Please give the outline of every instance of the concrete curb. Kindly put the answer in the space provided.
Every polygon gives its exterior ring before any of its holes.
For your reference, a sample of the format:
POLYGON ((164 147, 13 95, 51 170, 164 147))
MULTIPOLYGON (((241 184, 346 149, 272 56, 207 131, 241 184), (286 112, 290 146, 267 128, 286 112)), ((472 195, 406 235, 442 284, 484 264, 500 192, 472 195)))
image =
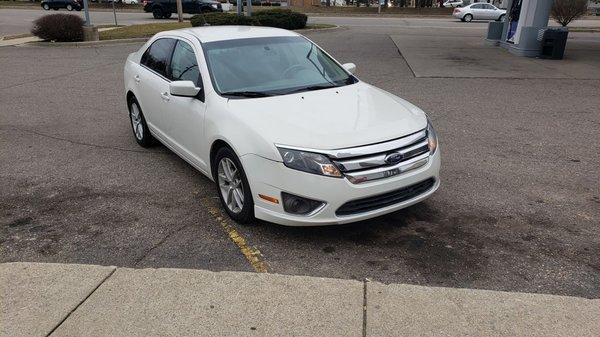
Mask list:
POLYGON ((94 41, 72 42, 45 42, 47 41, 32 42, 26 43, 29 45, 43 46, 50 47, 82 47, 102 45, 123 44, 130 43, 134 43, 145 42, 150 38, 149 37, 145 38, 138 38, 122 39, 108 40, 94 41))
POLYGON ((459 336, 596 336, 600 328, 600 300, 563 296, 466 289, 457 289, 311 277, 242 272, 219 272, 179 269, 137 269, 84 265, 29 263, 0 263, 0 301, 2 322, 0 335, 13 337, 28 336, 179 336, 183 335, 218 336, 258 335, 265 336, 459 336))
MULTIPOLYGON (((113 40, 89 41, 79 42, 52 42, 42 41, 28 42, 25 44, 32 45, 51 47, 83 47, 101 45, 123 44, 130 43, 134 43, 145 42, 151 37, 146 37, 144 38, 115 39, 113 40)), ((293 31, 301 34, 301 33, 320 31, 328 31, 335 30, 341 27, 335 24, 335 27, 322 28, 295 30, 293 31)))

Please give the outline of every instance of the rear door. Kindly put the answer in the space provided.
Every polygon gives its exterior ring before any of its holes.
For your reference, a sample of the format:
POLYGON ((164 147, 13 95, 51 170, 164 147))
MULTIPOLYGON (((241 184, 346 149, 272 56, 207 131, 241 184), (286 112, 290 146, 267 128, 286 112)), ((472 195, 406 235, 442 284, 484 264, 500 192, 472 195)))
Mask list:
POLYGON ((470 7, 470 11, 473 16, 473 19, 478 20, 484 19, 486 18, 485 14, 485 10, 483 8, 483 4, 477 3, 479 4, 475 4, 470 7))
POLYGON ((146 118, 146 121, 151 130, 160 134, 159 137, 167 135, 170 126, 169 117, 164 106, 168 103, 169 97, 169 85, 170 81, 167 76, 167 71, 176 40, 171 38, 160 38, 153 42, 143 55, 141 61, 134 78, 138 88, 136 93, 139 103, 146 118))

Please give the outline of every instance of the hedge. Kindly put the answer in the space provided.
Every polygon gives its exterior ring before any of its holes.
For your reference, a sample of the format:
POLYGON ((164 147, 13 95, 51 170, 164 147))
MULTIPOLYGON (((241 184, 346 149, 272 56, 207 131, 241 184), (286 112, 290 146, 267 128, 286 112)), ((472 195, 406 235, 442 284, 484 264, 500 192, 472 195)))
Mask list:
POLYGON ((31 29, 32 34, 44 40, 47 40, 61 42, 83 41, 83 29, 84 21, 80 16, 71 14, 49 14, 41 17, 35 20, 31 29))
POLYGON ((289 9, 283 9, 279 8, 275 9, 260 11, 258 11, 252 16, 260 22, 260 25, 265 26, 281 28, 290 30, 301 29, 305 27, 307 22, 307 16, 301 13, 295 12, 289 9))
POLYGON ((288 9, 271 9, 273 10, 258 11, 250 17, 237 15, 232 13, 211 13, 196 15, 191 18, 191 23, 193 27, 207 25, 246 25, 263 26, 281 28, 290 30, 301 29, 306 26, 307 18, 305 14, 294 12, 288 9))
POLYGON ((210 13, 195 15, 190 20, 193 27, 204 26, 205 24, 217 26, 220 25, 258 25, 257 20, 252 17, 242 16, 238 16, 237 14, 229 13, 225 13, 213 12, 215 13, 210 13))

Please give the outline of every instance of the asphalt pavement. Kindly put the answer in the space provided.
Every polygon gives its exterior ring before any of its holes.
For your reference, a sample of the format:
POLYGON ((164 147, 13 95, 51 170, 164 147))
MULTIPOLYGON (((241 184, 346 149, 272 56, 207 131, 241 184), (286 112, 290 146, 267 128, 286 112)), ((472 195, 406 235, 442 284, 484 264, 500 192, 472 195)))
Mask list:
MULTIPOLYGON (((347 26, 336 30, 309 32, 308 36, 343 62, 356 62, 359 78, 405 98, 424 109, 438 128, 442 154, 441 190, 425 202, 396 213, 356 224, 323 228, 290 228, 259 222, 249 226, 236 225, 221 214, 213 183, 162 146, 144 150, 136 145, 129 126, 123 91, 122 67, 127 54, 139 48, 140 44, 71 48, 28 46, 0 48, 0 110, 0 262, 19 261, 85 263, 126 267, 166 267, 253 271, 247 251, 273 273, 304 275, 425 285, 555 294, 600 298, 600 146, 596 139, 600 133, 599 80, 543 77, 527 78, 525 68, 522 76, 503 78, 479 76, 467 78, 416 76, 392 37, 421 36, 425 45, 432 36, 463 34, 470 37, 485 32, 468 27, 449 30, 421 27, 422 21, 403 19, 408 26, 364 27, 347 26)), ((597 75, 595 54, 600 47, 598 34, 571 34, 581 48, 565 60, 539 64, 550 73, 561 71, 563 63, 597 75)), ((464 58, 473 52, 466 47, 452 50, 464 58)), ((504 66, 511 70, 513 58, 506 58, 504 66)), ((473 67, 486 67, 486 63, 473 63, 473 67)), ((429 68, 441 64, 433 60, 429 68)))

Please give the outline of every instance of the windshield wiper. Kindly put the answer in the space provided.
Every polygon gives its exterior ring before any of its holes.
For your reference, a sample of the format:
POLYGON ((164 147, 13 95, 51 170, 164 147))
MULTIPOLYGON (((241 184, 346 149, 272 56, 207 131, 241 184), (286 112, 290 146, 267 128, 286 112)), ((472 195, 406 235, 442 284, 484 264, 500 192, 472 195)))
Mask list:
POLYGON ((248 97, 252 98, 259 97, 268 97, 273 95, 264 92, 250 91, 230 91, 232 92, 227 92, 221 93, 221 95, 226 96, 233 96, 248 97))
POLYGON ((288 93, 292 93, 306 91, 311 91, 325 89, 337 87, 336 85, 314 85, 310 86, 304 87, 289 91, 288 93))

